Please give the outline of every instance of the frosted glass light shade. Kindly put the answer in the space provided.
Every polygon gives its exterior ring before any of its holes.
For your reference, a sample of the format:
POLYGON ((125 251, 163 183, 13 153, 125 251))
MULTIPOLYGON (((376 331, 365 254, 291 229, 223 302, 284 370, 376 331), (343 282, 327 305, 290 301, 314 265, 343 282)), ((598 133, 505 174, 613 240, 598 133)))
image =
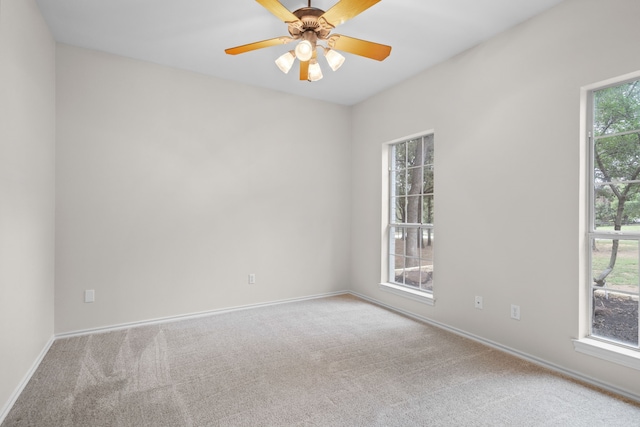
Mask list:
POLYGON ((301 61, 309 61, 313 54, 313 47, 311 43, 307 40, 303 40, 296 46, 295 51, 295 56, 301 61))
POLYGON ((330 67, 334 71, 341 67, 345 60, 344 56, 332 49, 327 49, 325 52, 325 57, 330 67))
POLYGON ((289 51, 279 57, 275 62, 279 69, 285 74, 289 72, 295 60, 295 57, 293 51, 289 51))
POLYGON ((320 67, 318 63, 315 60, 309 64, 308 75, 309 82, 310 81, 317 81, 323 78, 323 75, 320 67))

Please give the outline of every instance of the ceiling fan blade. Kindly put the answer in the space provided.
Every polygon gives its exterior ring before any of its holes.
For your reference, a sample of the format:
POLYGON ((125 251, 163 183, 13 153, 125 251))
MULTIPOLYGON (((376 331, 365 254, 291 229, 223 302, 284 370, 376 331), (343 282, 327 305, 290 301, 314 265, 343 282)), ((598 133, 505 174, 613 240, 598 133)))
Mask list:
POLYGON ((321 25, 328 25, 328 29, 333 28, 353 18, 367 9, 380 1, 381 0, 341 0, 322 15, 318 19, 321 25))
POLYGON ((259 49, 273 46, 277 45, 286 44, 294 40, 293 38, 284 36, 252 43, 244 45, 226 49, 225 52, 231 55, 235 55, 259 49))
POLYGON ((337 34, 330 37, 327 42, 330 48, 343 51, 376 60, 381 61, 388 57, 391 51, 391 46, 384 45, 337 34))
POLYGON ((302 27, 302 22, 290 11, 286 8, 277 0, 255 0, 259 3, 270 12, 285 23, 290 23, 299 22, 302 27))
POLYGON ((301 81, 310 79, 309 78, 309 65, 310 61, 300 61, 300 79, 301 81))

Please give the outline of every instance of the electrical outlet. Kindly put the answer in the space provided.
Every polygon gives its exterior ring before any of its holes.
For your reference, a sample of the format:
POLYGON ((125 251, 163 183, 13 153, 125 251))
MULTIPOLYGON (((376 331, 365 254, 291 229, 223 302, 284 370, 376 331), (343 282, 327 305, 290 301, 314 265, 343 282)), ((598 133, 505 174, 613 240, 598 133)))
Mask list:
POLYGON ((93 290, 85 290, 84 295, 84 302, 87 303, 93 303, 95 300, 95 291, 93 290))
POLYGON ((516 320, 520 320, 520 307, 521 306, 512 304, 511 307, 511 318, 516 320))
POLYGON ((256 275, 254 274, 249 274, 248 277, 248 283, 251 284, 255 284, 256 282, 256 275))
POLYGON ((475 299, 475 308, 478 309, 482 310, 483 308, 483 298, 480 296, 476 296, 475 299))

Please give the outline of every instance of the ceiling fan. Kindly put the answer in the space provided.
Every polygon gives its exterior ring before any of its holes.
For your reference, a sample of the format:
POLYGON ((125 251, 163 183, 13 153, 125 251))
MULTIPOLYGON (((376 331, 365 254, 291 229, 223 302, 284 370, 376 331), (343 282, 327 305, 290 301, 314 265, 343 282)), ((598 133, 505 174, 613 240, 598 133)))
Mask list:
POLYGON ((295 49, 290 51, 279 57, 276 61, 277 66, 285 73, 289 72, 296 58, 300 61, 300 80, 316 81, 322 78, 322 72, 317 61, 317 49, 321 47, 324 55, 333 71, 337 70, 346 59, 337 50, 343 51, 380 61, 384 60, 390 53, 392 47, 338 34, 331 35, 331 31, 337 26, 356 16, 381 0, 340 0, 326 12, 322 10, 311 6, 311 0, 308 1, 308 6, 291 12, 277 0, 255 0, 287 25, 290 36, 283 36, 226 49, 226 54, 235 55, 263 48, 299 41, 295 49), (327 46, 320 45, 319 41, 325 42, 327 46))

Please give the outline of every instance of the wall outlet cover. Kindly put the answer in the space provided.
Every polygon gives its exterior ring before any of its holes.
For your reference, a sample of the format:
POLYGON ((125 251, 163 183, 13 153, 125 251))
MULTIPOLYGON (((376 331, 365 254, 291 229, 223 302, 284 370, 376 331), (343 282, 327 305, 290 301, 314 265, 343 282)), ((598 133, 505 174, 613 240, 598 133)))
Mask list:
POLYGON ((84 297, 84 302, 87 303, 93 303, 95 300, 95 291, 93 290, 85 290, 84 297))
POLYGON ((516 320, 520 320, 520 306, 513 304, 511 306, 511 318, 516 320))

